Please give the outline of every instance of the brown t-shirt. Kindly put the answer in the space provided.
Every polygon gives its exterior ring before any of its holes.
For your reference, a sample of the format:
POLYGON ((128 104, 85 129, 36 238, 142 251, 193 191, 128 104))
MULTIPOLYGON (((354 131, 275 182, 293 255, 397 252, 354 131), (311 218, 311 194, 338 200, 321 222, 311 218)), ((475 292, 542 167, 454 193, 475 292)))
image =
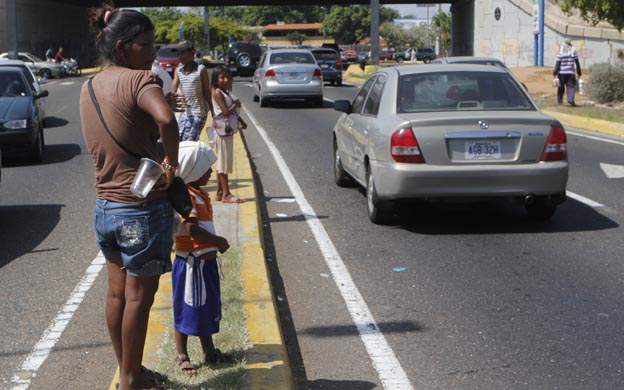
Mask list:
MULTIPOLYGON (((138 155, 160 162, 162 158, 156 145, 159 138, 159 130, 153 118, 146 112, 139 108, 138 102, 144 92, 152 88, 161 88, 162 82, 151 70, 135 70, 111 65, 93 78, 92 85, 104 119, 110 131, 120 143, 138 155)), ((165 183, 164 175, 144 200, 130 193, 130 187, 139 165, 140 160, 124 151, 111 137, 104 127, 98 115, 89 93, 87 82, 82 85, 80 100, 80 109, 83 135, 94 162, 97 198, 124 203, 143 203, 165 198, 167 194, 163 187, 165 183)))

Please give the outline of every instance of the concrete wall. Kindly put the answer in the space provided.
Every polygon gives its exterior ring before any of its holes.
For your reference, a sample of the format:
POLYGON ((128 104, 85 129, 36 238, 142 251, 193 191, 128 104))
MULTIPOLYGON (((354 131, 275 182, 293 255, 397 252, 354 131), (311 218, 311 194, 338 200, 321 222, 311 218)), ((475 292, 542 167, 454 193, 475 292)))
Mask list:
MULTIPOLYGON (((61 45, 64 49, 64 54, 78 59, 80 66, 89 66, 93 64, 94 59, 92 51, 94 41, 88 25, 87 14, 87 8, 69 5, 48 0, 16 0, 17 50, 30 52, 43 58, 48 46, 52 44, 55 50, 61 45)), ((0 53, 8 50, 6 23, 6 0, 0 0, 0 53)))
MULTIPOLYGON (((475 0, 474 23, 475 21, 474 56, 490 56, 500 58, 509 66, 529 66, 534 64, 534 41, 532 12, 533 4, 532 0, 475 0), (495 17, 495 12, 497 8, 501 10, 499 21, 495 17)), ((607 62, 618 62, 617 49, 624 49, 624 32, 620 33, 616 30, 607 26, 593 27, 581 23, 578 18, 569 18, 561 12, 558 5, 547 1, 545 9, 544 44, 544 66, 554 66, 558 49, 566 38, 570 38, 579 53, 579 59, 582 68, 587 68, 593 64, 607 62)))

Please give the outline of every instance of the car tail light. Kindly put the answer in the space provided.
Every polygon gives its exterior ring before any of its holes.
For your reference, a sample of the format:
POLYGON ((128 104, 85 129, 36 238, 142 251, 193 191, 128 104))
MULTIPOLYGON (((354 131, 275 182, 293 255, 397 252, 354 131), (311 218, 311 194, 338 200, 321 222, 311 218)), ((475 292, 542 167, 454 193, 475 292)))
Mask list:
POLYGON ((416 137, 415 137, 411 128, 405 128, 397 131, 391 136, 391 155, 394 161, 401 163, 425 163, 424 157, 422 155, 416 137))
POLYGON ((336 67, 340 69, 341 69, 342 65, 342 61, 339 59, 337 60, 336 61, 336 67))
POLYGON ((562 127, 553 125, 550 132, 549 137, 542 156, 542 161, 558 161, 567 159, 567 138, 564 130, 562 127))
POLYGON ((274 69, 268 69, 265 73, 265 78, 270 79, 274 79, 276 77, 276 73, 275 73, 274 69))
POLYGON ((313 78, 317 78, 320 79, 322 78, 322 74, 321 70, 317 68, 318 69, 315 69, 313 74, 313 78))

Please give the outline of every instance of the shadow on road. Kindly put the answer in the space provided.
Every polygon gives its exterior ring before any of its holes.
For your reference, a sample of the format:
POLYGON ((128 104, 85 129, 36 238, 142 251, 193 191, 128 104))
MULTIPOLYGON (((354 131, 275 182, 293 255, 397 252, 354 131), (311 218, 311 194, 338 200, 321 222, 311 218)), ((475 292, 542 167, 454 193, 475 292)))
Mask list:
MULTIPOLYGON (((0 231, 2 235, 0 242, 2 242, 2 251, 0 251, 0 268, 4 266, 27 253, 35 252, 39 244, 45 240, 60 221, 60 216, 63 205, 19 205, 17 206, 0 206, 0 231)), ((45 251, 59 251, 59 248, 46 248, 45 251)))

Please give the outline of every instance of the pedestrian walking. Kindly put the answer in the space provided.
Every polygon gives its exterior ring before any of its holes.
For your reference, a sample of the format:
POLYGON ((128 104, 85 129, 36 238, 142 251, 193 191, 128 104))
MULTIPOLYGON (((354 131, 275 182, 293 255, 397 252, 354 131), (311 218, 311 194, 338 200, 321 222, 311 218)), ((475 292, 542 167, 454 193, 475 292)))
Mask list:
POLYGON ((572 106, 576 106, 575 101, 575 96, 577 81, 575 74, 580 78, 582 74, 577 51, 573 46, 570 39, 566 39, 561 46, 557 55, 555 67, 552 74, 558 78, 557 98, 557 102, 559 105, 563 104, 563 96, 565 91, 568 104, 572 106))
POLYGON ((180 223, 175 235, 176 256, 174 262, 172 276, 174 326, 176 353, 175 361, 180 369, 188 375, 197 375, 197 370, 189 358, 187 346, 189 336, 198 336, 204 353, 203 364, 231 363, 235 361, 234 356, 222 352, 215 347, 212 335, 218 333, 221 319, 221 297, 218 253, 224 253, 230 248, 226 238, 217 235, 213 220, 213 214, 210 196, 201 188, 207 184, 212 173, 212 166, 217 158, 211 147, 200 141, 182 141, 180 145, 179 156, 180 166, 177 174, 186 182, 193 205, 193 210, 187 219, 180 219, 180 223))
POLYGON ((213 112, 211 95, 210 80, 206 67, 202 64, 195 63, 195 47, 191 41, 186 40, 179 43, 172 51, 178 52, 180 63, 174 72, 173 85, 174 91, 180 90, 186 101, 186 109, 180 116, 178 120, 179 128, 179 137, 180 141, 197 141, 203 128, 207 118, 208 112, 213 112))
POLYGON ((102 70, 82 86, 80 104, 82 129, 87 148, 92 156, 95 170, 96 200, 94 215, 94 226, 97 244, 107 261, 108 285, 106 304, 106 321, 119 368, 119 390, 162 389, 161 383, 167 377, 141 366, 149 316, 161 274, 171 271, 170 253, 173 243, 173 210, 166 191, 173 180, 178 160, 178 129, 171 106, 166 100, 161 88, 163 82, 149 70, 156 54, 153 24, 147 16, 135 10, 119 10, 107 4, 90 10, 90 22, 96 34, 95 45, 102 70), (135 195, 129 190, 140 163, 133 153, 161 162, 165 173, 144 199, 135 195), (160 137, 165 155, 164 161, 158 150, 157 141, 160 137))
POLYGON ((410 51, 410 57, 411 63, 416 63, 417 61, 417 53, 416 48, 411 48, 410 51))

